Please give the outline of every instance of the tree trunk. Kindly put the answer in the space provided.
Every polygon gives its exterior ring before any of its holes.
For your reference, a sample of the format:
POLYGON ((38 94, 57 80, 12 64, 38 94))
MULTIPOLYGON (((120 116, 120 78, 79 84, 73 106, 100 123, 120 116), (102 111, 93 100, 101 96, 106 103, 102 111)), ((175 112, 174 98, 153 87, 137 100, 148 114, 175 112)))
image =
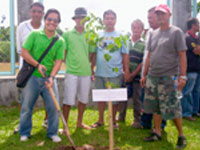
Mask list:
POLYGON ((186 23, 187 21, 191 16, 191 8, 192 8, 191 4, 191 0, 173 0, 173 15, 172 13, 173 20, 173 24, 177 26, 183 30, 185 32, 187 31, 187 27, 186 23))
POLYGON ((30 6, 33 2, 33 0, 17 0, 18 15, 18 24, 22 22, 23 21, 28 20, 30 17, 29 13, 30 9, 30 6))

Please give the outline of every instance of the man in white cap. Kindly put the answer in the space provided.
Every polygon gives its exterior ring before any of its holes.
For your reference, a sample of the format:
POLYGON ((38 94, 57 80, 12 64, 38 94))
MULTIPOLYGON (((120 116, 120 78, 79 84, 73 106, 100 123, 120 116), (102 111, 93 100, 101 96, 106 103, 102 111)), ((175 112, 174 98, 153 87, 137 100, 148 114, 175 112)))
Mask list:
POLYGON ((142 75, 141 82, 141 86, 145 86, 145 90, 144 109, 145 113, 152 113, 153 115, 155 130, 150 136, 144 139, 144 141, 154 141, 161 140, 161 127, 162 118, 166 120, 172 119, 174 122, 178 131, 178 137, 177 148, 182 148, 186 147, 187 142, 183 132, 182 126, 181 105, 180 99, 178 99, 176 95, 178 90, 182 90, 185 85, 186 81, 186 70, 187 66, 186 53, 186 49, 187 49, 183 32, 178 28, 169 24, 169 19, 171 15, 170 8, 166 5, 160 5, 156 7, 155 11, 157 18, 158 23, 160 26, 158 29, 150 33, 149 40, 147 46, 148 52, 144 71, 142 75), (177 89, 175 86, 176 81, 174 80, 175 76, 177 79, 177 89), (148 76, 146 75, 148 71, 148 76))

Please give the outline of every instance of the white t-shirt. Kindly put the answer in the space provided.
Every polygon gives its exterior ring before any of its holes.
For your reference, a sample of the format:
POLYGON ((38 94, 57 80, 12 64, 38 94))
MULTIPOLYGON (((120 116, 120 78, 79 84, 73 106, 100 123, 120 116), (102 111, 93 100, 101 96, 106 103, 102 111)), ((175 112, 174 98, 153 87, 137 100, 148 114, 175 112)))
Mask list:
MULTIPOLYGON (((34 30, 35 30, 31 24, 31 20, 27 20, 19 24, 18 28, 17 26, 16 36, 17 52, 19 54, 21 53, 22 47, 23 44, 26 39, 30 33, 34 30)), ((19 69, 21 69, 23 63, 23 59, 20 55, 19 64, 19 69)), ((41 26, 37 29, 43 29, 44 27, 43 23, 41 23, 41 26)))

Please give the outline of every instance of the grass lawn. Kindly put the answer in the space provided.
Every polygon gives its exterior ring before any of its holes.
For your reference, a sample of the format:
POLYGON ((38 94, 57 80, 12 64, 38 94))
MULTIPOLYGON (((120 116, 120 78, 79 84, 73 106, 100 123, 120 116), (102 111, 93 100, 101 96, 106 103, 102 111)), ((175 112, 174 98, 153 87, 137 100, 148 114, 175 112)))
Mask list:
MULTIPOLYGON (((59 150, 61 147, 70 145, 67 139, 64 135, 61 135, 62 139, 62 142, 58 144, 57 143, 53 143, 48 139, 46 137, 46 130, 41 126, 43 121, 44 115, 44 109, 35 109, 33 117, 33 126, 31 139, 23 143, 19 141, 19 134, 12 134, 15 127, 19 122, 19 116, 18 107, 4 107, 0 106, 0 150, 59 150)), ((126 123, 120 123, 120 129, 114 131, 115 148, 122 150, 171 150, 175 149, 176 145, 177 137, 177 132, 172 122, 168 120, 167 127, 165 128, 165 132, 163 132, 162 141, 151 143, 147 143, 143 142, 143 138, 149 135, 149 130, 145 129, 132 129, 131 125, 133 121, 132 113, 132 109, 128 109, 126 123)), ((86 130, 76 128, 77 109, 73 108, 70 113, 69 125, 71 136, 77 146, 81 146, 85 144, 89 144, 97 147, 100 146, 109 146, 108 135, 108 111, 105 112, 106 123, 104 127, 102 127, 88 131, 86 130)), ((190 122, 185 120, 184 119, 183 124, 184 131, 188 141, 188 145, 184 150, 200 150, 200 119, 198 119, 194 122, 190 122)), ((98 113, 96 109, 88 108, 85 113, 83 122, 90 125, 96 121, 98 117, 98 113)), ((60 128, 62 127, 62 123, 60 121, 60 128)))

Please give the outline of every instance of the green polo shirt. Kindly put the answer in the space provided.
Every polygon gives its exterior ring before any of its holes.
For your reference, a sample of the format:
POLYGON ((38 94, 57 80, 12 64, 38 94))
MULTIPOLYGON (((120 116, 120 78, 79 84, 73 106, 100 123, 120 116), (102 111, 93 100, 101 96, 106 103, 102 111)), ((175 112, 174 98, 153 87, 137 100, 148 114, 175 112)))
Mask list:
POLYGON ((81 33, 83 34, 78 33, 74 28, 73 30, 66 32, 63 34, 63 38, 65 39, 66 48, 67 52, 66 61, 66 73, 72 74, 78 76, 90 76, 91 74, 91 69, 89 59, 89 53, 91 52, 95 52, 95 51, 94 47, 90 46, 86 41, 85 36, 85 32, 81 33))
MULTIPOLYGON (((38 30, 30 33, 30 34, 24 43, 22 47, 29 51, 30 55, 37 61, 44 52, 51 42, 56 35, 50 38, 48 38, 44 31, 45 30, 38 30)), ((46 72, 49 76, 53 68, 55 60, 63 60, 64 58, 64 53, 65 47, 64 40, 61 36, 54 44, 47 54, 43 59, 41 62, 41 64, 45 66, 47 70, 46 72)), ((36 69, 33 74, 33 75, 37 77, 41 77, 43 76, 39 73, 38 69, 36 69)))

